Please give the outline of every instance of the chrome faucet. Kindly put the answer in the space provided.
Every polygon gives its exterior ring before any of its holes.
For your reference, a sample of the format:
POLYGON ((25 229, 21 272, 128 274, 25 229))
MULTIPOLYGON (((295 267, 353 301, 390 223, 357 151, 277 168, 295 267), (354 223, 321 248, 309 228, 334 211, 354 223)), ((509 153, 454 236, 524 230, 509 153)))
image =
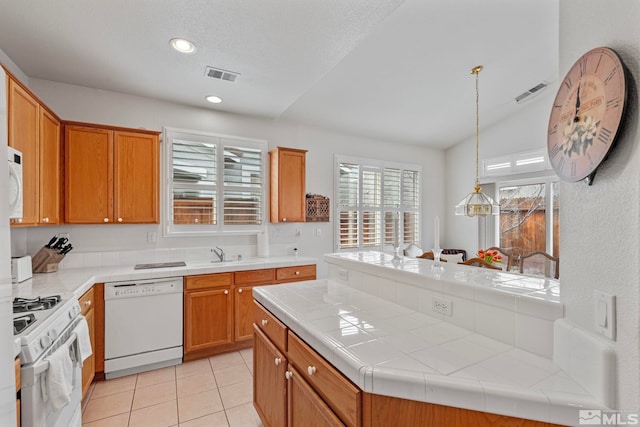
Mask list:
POLYGON ((214 248, 216 249, 211 249, 211 253, 212 252, 218 257, 220 262, 224 262, 225 260, 225 254, 222 248, 218 247, 214 248))

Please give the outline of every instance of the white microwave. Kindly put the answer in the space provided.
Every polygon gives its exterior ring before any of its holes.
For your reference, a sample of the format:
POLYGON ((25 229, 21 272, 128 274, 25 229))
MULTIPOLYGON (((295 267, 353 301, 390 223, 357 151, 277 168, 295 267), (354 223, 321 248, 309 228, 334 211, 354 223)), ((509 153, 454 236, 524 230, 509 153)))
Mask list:
POLYGON ((15 222, 21 222, 23 214, 23 191, 22 172, 23 156, 21 152, 9 146, 8 149, 9 177, 9 218, 15 222))

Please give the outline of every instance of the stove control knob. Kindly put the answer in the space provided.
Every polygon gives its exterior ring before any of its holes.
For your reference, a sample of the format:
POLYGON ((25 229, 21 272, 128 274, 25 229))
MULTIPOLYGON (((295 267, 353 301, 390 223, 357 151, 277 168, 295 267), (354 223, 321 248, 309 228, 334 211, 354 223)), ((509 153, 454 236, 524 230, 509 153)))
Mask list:
POLYGON ((40 345, 43 347, 41 348, 46 348, 50 346, 52 342, 51 338, 49 336, 45 335, 46 336, 42 336, 40 340, 40 345))
POLYGON ((48 332, 48 336, 50 337, 52 341, 58 338, 58 332, 54 329, 53 329, 48 332))

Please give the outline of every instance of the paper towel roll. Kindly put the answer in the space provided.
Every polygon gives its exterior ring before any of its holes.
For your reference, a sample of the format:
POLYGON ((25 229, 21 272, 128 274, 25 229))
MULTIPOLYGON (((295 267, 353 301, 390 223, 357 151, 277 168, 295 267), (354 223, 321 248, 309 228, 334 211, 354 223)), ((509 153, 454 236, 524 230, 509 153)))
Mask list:
POLYGON ((260 257, 264 258, 265 257, 269 257, 269 243, 268 232, 266 231, 263 233, 257 234, 257 256, 260 257))

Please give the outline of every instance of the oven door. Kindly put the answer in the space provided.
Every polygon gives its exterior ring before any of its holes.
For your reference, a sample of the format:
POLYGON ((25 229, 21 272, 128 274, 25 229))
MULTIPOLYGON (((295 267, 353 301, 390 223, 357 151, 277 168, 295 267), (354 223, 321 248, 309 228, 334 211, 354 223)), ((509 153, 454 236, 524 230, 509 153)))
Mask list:
POLYGON ((22 398, 21 407, 21 427, 81 427, 82 371, 82 365, 75 327, 77 321, 59 336, 45 353, 33 363, 21 366, 22 389, 21 394, 22 398), (70 402, 56 412, 49 401, 46 380, 49 363, 45 358, 60 347, 68 349, 70 353, 73 366, 72 373, 72 390, 70 402))

